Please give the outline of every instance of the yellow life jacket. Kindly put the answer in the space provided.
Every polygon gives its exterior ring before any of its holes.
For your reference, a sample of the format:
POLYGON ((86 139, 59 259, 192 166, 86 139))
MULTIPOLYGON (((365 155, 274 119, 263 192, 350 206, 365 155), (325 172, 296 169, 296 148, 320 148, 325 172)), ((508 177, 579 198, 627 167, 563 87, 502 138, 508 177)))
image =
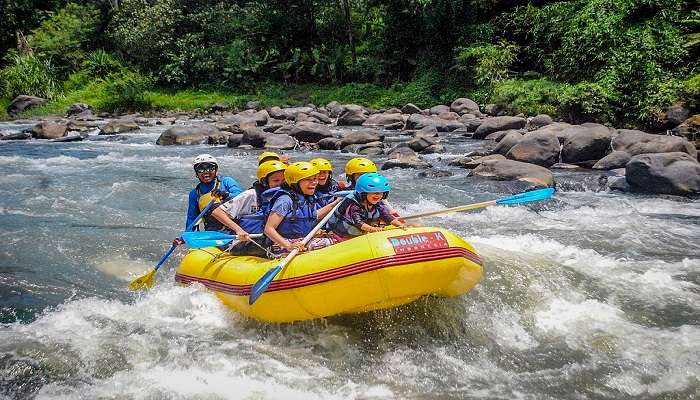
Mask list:
MULTIPOLYGON (((200 184, 197 185, 196 189, 198 197, 198 208, 200 212, 206 208, 212 200, 218 203, 222 200, 218 197, 211 194, 215 190, 220 189, 222 183, 217 175, 213 189, 207 193, 202 194, 200 191, 200 184)), ((217 207, 212 207, 212 209, 199 220, 196 224, 200 226, 200 230, 220 230, 224 226, 211 215, 211 211, 217 207)))

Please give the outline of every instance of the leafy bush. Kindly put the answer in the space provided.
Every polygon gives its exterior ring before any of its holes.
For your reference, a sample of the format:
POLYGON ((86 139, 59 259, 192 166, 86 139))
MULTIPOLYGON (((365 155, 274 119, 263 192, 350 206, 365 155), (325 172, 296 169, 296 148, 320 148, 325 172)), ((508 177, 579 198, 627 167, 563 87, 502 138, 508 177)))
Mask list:
POLYGON ((516 59, 518 47, 512 43, 506 41, 502 41, 497 44, 480 43, 467 47, 457 47, 456 69, 469 75, 477 85, 490 86, 494 85, 503 80, 507 79, 510 73, 509 69, 516 59))
POLYGON ((700 110, 700 73, 697 73, 681 83, 680 94, 681 99, 692 109, 696 111, 700 110))
POLYGON ((67 91, 77 90, 85 86, 92 81, 105 78, 109 75, 126 71, 126 67, 114 56, 100 49, 87 55, 85 59, 82 63, 79 71, 72 73, 64 83, 64 89, 67 91))
POLYGON ((152 87, 153 81, 151 77, 143 75, 137 72, 127 70, 119 73, 111 74, 103 80, 104 84, 104 89, 107 99, 97 107, 101 109, 114 110, 147 109, 149 105, 145 98, 146 91, 152 87))
POLYGON ((28 38, 28 43, 37 54, 53 59, 58 70, 65 73, 78 67, 85 57, 85 51, 88 44, 94 37, 100 22, 100 11, 90 5, 84 6, 73 3, 69 3, 50 18, 44 21, 28 38))
POLYGON ((615 108, 614 101, 615 95, 607 88, 597 83, 593 83, 584 81, 574 85, 564 87, 560 95, 560 110, 561 116, 574 123, 581 123, 595 121, 606 123, 614 120, 614 112, 615 108))
POLYGON ((494 87, 490 101, 504 107, 509 113, 514 114, 523 113, 527 115, 535 115, 543 113, 553 116, 558 116, 559 101, 560 93, 566 86, 565 84, 555 83, 544 78, 528 80, 518 79, 505 80, 499 83, 494 87))
POLYGON ((13 98, 18 95, 31 95, 48 98, 54 97, 59 94, 57 82, 51 62, 32 55, 20 55, 13 51, 6 56, 5 61, 9 64, 0 71, 0 92, 3 97, 13 98))

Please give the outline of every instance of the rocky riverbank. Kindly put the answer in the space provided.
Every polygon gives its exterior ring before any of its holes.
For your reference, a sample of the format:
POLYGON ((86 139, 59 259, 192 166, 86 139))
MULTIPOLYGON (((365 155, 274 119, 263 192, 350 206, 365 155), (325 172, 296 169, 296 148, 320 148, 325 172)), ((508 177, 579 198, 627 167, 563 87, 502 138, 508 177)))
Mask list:
MULTIPOLYGON (((698 158, 700 115, 669 115, 663 133, 649 133, 636 130, 618 129, 594 123, 576 125, 554 121, 549 115, 525 116, 507 116, 491 105, 483 108, 470 99, 460 98, 450 104, 421 109, 412 104, 397 108, 375 110, 358 105, 332 102, 324 106, 274 107, 262 109, 258 102, 249 102, 242 112, 220 103, 205 111, 182 113, 139 114, 112 116, 106 114, 94 115, 87 104, 72 105, 64 117, 46 118, 35 123, 31 131, 0 135, 0 140, 44 139, 61 142, 89 139, 89 132, 110 136, 116 140, 124 133, 138 133, 143 126, 162 125, 168 126, 156 141, 158 145, 224 144, 236 149, 307 150, 324 150, 358 154, 370 157, 387 156, 382 169, 399 168, 433 169, 427 176, 440 176, 441 164, 471 169, 471 176, 499 180, 521 181, 529 187, 543 187, 556 185, 551 169, 588 169, 600 172, 613 190, 692 196, 700 194, 700 164, 698 158), (465 154, 450 153, 445 146, 464 139, 484 141, 482 150, 465 154), (443 155, 428 162, 422 155, 434 153, 443 155)), ((12 102, 26 108, 42 100, 24 98, 12 102)))

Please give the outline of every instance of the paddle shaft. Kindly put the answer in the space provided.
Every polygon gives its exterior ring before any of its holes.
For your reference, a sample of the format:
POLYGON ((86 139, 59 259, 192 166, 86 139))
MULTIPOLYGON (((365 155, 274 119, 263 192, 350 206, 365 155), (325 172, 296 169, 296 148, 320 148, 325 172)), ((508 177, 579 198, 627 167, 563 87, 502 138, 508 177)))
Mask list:
MULTIPOLYGON (((189 224, 186 228, 185 232, 191 231, 197 223, 211 208, 215 204, 215 200, 211 200, 202 212, 196 217, 194 221, 189 224)), ((177 245, 173 244, 171 247, 158 262, 154 269, 157 271, 167 260, 172 254, 176 250, 177 245)))
POLYGON ((418 214, 402 217, 399 218, 402 220, 408 220, 445 214, 450 213, 465 211, 487 207, 492 206, 497 204, 497 199, 489 201, 460 206, 439 210, 418 214))

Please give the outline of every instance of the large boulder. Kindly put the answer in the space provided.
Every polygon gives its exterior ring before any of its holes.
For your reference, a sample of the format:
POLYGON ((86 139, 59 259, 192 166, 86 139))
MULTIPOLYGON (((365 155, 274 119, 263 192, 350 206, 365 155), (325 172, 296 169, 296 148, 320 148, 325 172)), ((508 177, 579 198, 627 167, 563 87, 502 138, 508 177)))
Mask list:
POLYGON ((414 137, 439 137, 438 132, 435 126, 433 125, 428 125, 414 132, 414 137))
POLYGON ((494 154, 499 154, 505 156, 513 147, 524 139, 524 137, 519 131, 515 130, 509 130, 507 134, 498 141, 496 142, 498 143, 494 150, 494 154))
POLYGON ((631 158, 630 154, 626 152, 622 151, 614 151, 612 152, 596 162, 592 167, 593 169, 602 170, 611 170, 620 168, 624 168, 631 158))
POLYGON ((407 146, 416 152, 421 152, 433 146, 437 145, 437 141, 432 138, 424 136, 419 136, 403 144, 407 146))
POLYGON ((463 123, 467 132, 475 132, 485 119, 481 119, 473 117, 468 118, 464 118, 469 114, 465 114, 460 117, 459 121, 463 123))
POLYGON ((432 166, 420 158, 414 151, 407 147, 398 147, 389 154, 388 159, 382 166, 381 169, 385 170, 393 168, 407 168, 424 169, 431 168, 432 166))
POLYGON ((268 149, 279 150, 288 150, 293 149, 297 147, 298 143, 294 138, 288 135, 282 134, 269 134, 265 137, 264 144, 264 148, 268 149))
POLYGON ((66 116, 69 117, 81 114, 85 112, 90 111, 90 106, 84 103, 75 103, 70 106, 69 107, 67 111, 66 116))
POLYGON ((534 131, 527 134, 507 152, 506 157, 513 160, 535 164, 547 168, 559 161, 559 155, 560 145, 556 136, 552 133, 540 132, 534 131))
POLYGON ((341 138, 329 137, 327 138, 321 139, 318 143, 319 149, 324 150, 340 150, 341 148, 341 138))
POLYGON ((656 115, 655 121, 651 124, 651 128, 656 132, 664 132, 672 129, 681 124, 691 115, 690 110, 681 104, 675 104, 668 108, 667 110, 656 115))
POLYGON ((458 98, 452 102, 450 106, 450 110, 461 115, 469 113, 472 114, 479 113, 479 108, 478 104, 470 99, 466 98, 458 98))
POLYGON ((473 169, 480 165, 482 162, 490 160, 507 160, 504 156, 500 154, 492 154, 494 155, 480 156, 466 156, 450 161, 448 165, 469 169, 473 169))
POLYGON ((446 131, 446 121, 432 116, 427 116, 420 114, 411 114, 405 123, 405 130, 419 130, 428 126, 433 126, 439 131, 446 131))
POLYGON ((282 119, 295 120, 299 113, 309 114, 316 110, 311 107, 293 107, 281 108, 276 106, 268 109, 267 111, 269 116, 275 119, 282 119))
POLYGON ((483 139, 491 133, 504 130, 515 129, 521 129, 525 127, 527 121, 524 118, 507 116, 500 117, 486 118, 476 129, 472 138, 477 139, 483 139))
POLYGON ((321 112, 316 111, 312 111, 314 112, 308 113, 309 117, 317 120, 321 123, 326 124, 331 124, 332 122, 331 118, 327 115, 321 112))
POLYGON ((646 153, 633 156, 626 166, 626 179, 632 190, 650 193, 681 195, 700 195, 700 163, 693 157, 684 152, 671 152, 669 153, 646 153))
POLYGON ((529 130, 536 130, 543 127, 551 124, 554 122, 551 116, 544 114, 539 114, 533 117, 528 121, 527 128, 529 130))
POLYGON ((518 181, 526 182, 534 187, 550 187, 554 185, 554 178, 550 170, 540 166, 507 159, 492 159, 483 161, 472 171, 471 175, 495 180, 518 181))
POLYGON ((419 114, 423 111, 420 108, 415 105, 411 103, 409 103, 400 109, 403 114, 419 114))
POLYGON ((12 115, 16 114, 34 107, 45 104, 48 100, 40 97, 23 95, 18 95, 20 96, 15 97, 7 108, 7 112, 12 115))
POLYGON ((512 133, 519 133, 521 136, 527 132, 523 130, 516 130, 510 129, 512 130, 499 131, 492 133, 485 137, 485 140, 492 140, 497 143, 499 142, 509 134, 512 133))
POLYGON ((27 132, 21 132, 17 133, 14 133, 1 136, 0 135, 0 140, 26 140, 32 138, 32 137, 31 133, 27 132))
POLYGON ((349 105, 344 105, 345 109, 339 116, 337 122, 337 126, 358 126, 363 124, 367 120, 368 116, 365 110, 359 106, 349 105))
POLYGON ((330 130, 326 125, 310 122, 301 122, 293 127, 288 134, 301 142, 306 142, 315 143, 325 138, 334 137, 330 130))
POLYGON ((54 139, 66 136, 67 130, 67 124, 63 123, 51 122, 42 122, 35 125, 32 129, 32 137, 39 139, 54 139))
POLYGON ((243 145, 249 144, 255 148, 264 148, 266 144, 268 137, 273 136, 286 136, 282 135, 270 134, 257 127, 251 127, 243 130, 243 135, 241 143, 243 145))
POLYGON ((689 154, 692 157, 697 159, 697 151, 694 145, 681 137, 650 134, 639 131, 633 130, 620 129, 617 136, 612 141, 612 149, 618 151, 624 151, 633 156, 638 154, 655 153, 682 152, 689 154))
POLYGON ((234 133, 236 134, 232 134, 228 135, 227 142, 227 147, 234 148, 239 146, 242 144, 243 134, 241 133, 234 133))
POLYGON ((363 144, 373 142, 381 142, 384 140, 384 136, 377 131, 369 129, 365 129, 358 131, 351 131, 345 132, 341 140, 341 147, 343 147, 354 144, 363 144))
POLYGON ((202 124, 200 125, 174 126, 169 128, 160 135, 156 142, 159 145, 194 145, 208 143, 209 137, 212 136, 227 136, 214 126, 206 124, 202 124))
POLYGON ((82 141, 88 138, 89 134, 85 132, 81 132, 77 134, 68 135, 61 137, 53 139, 50 140, 53 142, 73 142, 82 141))
POLYGON ((678 126, 674 128, 671 132, 675 135, 683 137, 691 141, 695 141, 697 149, 700 139, 700 114, 696 114, 687 119, 682 123, 678 126))
POLYGON ((139 130, 140 128, 138 124, 131 120, 113 120, 108 123, 101 128, 99 135, 110 135, 119 134, 136 130, 139 130))
POLYGON ((390 125, 396 123, 403 123, 404 119, 402 114, 387 114, 380 113, 376 114, 372 114, 364 121, 362 125, 367 126, 377 126, 390 125))
POLYGON ((449 107, 445 105, 437 105, 435 106, 430 108, 429 110, 429 114, 434 115, 438 115, 444 113, 450 112, 450 107, 449 107))
POLYGON ((570 136, 564 141, 561 152, 561 156, 562 162, 573 164, 602 159, 610 150, 610 145, 614 134, 607 128, 602 129, 597 127, 590 127, 570 136))

